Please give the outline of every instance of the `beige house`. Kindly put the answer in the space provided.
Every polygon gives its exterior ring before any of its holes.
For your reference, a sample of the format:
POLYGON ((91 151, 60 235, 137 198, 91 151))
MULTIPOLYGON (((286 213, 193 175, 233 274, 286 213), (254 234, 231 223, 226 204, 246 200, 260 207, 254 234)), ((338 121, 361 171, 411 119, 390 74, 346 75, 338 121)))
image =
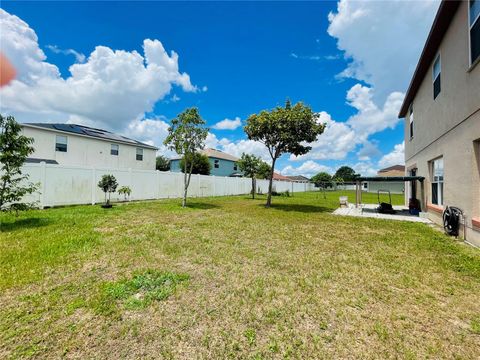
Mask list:
POLYGON ((378 176, 386 177, 390 177, 405 176, 405 166, 403 165, 394 165, 392 166, 378 170, 377 173, 378 176))
POLYGON ((38 163, 42 161, 53 164, 68 165, 99 168, 116 169, 155 170, 157 148, 104 130, 92 128, 80 125, 68 124, 33 123, 21 123, 23 135, 34 138, 34 152, 26 161, 38 163))
POLYGON ((442 214, 446 206, 454 206, 460 208, 465 216, 465 224, 461 226, 460 237, 464 237, 468 242, 480 246, 480 58, 480 0, 469 1, 442 1, 412 79, 399 114, 399 118, 405 118, 405 158, 407 175, 424 176, 424 195, 421 199, 420 182, 412 183, 406 190, 406 199, 416 197, 421 201, 423 210, 428 212, 430 219, 442 225, 442 214))

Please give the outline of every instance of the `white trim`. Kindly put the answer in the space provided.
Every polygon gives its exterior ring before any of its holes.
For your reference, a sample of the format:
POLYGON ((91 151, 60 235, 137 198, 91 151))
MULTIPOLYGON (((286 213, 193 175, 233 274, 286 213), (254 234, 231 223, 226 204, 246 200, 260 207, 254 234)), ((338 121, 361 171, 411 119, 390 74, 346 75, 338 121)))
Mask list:
POLYGON ((440 76, 442 71, 441 61, 441 57, 440 50, 435 57, 433 62, 432 65, 432 83, 434 83, 436 79, 440 76), (440 70, 437 76, 435 76, 435 64, 437 61, 438 59, 439 61, 439 66, 440 70))

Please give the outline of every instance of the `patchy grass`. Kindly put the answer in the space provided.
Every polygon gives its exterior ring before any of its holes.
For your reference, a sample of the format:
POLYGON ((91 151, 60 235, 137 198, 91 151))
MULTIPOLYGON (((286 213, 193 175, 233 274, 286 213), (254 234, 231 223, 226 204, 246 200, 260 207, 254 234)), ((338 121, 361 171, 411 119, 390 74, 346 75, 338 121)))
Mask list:
POLYGON ((149 305, 154 301, 160 301, 165 300, 175 292, 176 286, 190 278, 185 274, 177 274, 166 272, 160 272, 156 270, 148 270, 137 273, 130 279, 125 279, 113 282, 107 282, 102 285, 98 302, 95 306, 99 313, 107 314, 111 314, 116 310, 119 302, 123 303, 125 309, 140 309, 149 305))
MULTIPOLYGON (((182 209, 177 200, 122 204, 108 210, 95 206, 80 206, 28 212, 17 217, 0 213, 0 358, 36 357, 41 358, 303 358, 478 358, 480 335, 480 252, 457 242, 424 224, 335 216, 329 214, 338 205, 338 196, 346 194, 354 201, 354 193, 315 193, 274 198, 272 209, 264 209, 264 197, 254 201, 243 196, 220 198, 193 199, 188 208, 182 209)), ((376 202, 376 194, 363 196, 366 202, 376 202)), ((402 196, 393 196, 394 204, 402 203, 402 196)))

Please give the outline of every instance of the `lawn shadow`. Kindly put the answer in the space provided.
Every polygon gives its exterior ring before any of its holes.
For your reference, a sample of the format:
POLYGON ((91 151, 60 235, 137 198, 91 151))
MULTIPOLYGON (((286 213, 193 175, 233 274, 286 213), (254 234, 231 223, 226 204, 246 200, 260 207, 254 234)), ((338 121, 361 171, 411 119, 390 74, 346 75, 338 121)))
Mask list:
POLYGON ((49 219, 41 218, 27 218, 25 219, 16 220, 8 222, 2 222, 0 225, 0 232, 8 232, 25 229, 42 227, 47 225, 51 222, 49 219))
POLYGON ((196 202, 191 202, 187 201, 187 203, 186 207, 188 208, 195 209, 199 209, 206 210, 211 209, 220 208, 221 206, 214 204, 210 203, 196 202))
MULTIPOLYGON (((325 212, 329 213, 333 212, 333 209, 327 207, 310 205, 292 204, 277 204, 273 203, 272 205, 271 203, 271 209, 284 211, 288 212, 292 212, 315 213, 325 213, 325 212)), ((265 207, 264 203, 259 205, 265 207)))

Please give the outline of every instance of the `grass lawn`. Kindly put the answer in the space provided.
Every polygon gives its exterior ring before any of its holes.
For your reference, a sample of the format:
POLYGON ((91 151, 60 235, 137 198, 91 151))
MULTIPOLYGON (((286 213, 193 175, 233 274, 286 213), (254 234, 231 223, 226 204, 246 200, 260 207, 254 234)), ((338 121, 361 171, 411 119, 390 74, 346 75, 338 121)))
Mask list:
MULTIPOLYGON (((96 206, 79 206, 28 212, 17 217, 0 213, 0 358, 36 357, 41 358, 249 358, 480 358, 480 251, 462 244, 423 224, 330 215, 338 203, 339 193, 320 194, 316 192, 284 197, 274 197, 272 209, 264 209, 265 198, 252 200, 244 196, 217 198, 191 199, 189 208, 181 209, 179 199, 118 205, 108 211, 96 206)), ((402 197, 394 196, 395 202, 402 203, 402 197)), ((375 193, 369 202, 377 202, 375 193)))

